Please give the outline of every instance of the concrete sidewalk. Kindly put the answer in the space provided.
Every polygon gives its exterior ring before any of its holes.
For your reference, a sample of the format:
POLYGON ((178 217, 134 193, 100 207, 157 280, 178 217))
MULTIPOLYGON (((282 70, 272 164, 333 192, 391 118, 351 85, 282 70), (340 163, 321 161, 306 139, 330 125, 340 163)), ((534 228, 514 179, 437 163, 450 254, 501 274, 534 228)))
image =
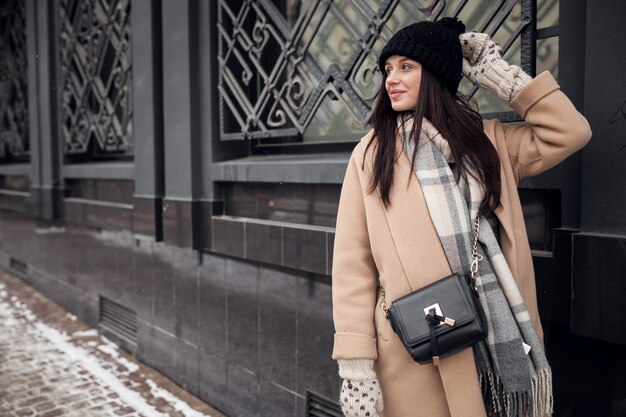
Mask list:
POLYGON ((139 362, 108 340, 21 280, 0 269, 0 417, 25 416, 54 417, 58 416, 87 417, 97 416, 158 417, 225 417, 153 369, 139 362))

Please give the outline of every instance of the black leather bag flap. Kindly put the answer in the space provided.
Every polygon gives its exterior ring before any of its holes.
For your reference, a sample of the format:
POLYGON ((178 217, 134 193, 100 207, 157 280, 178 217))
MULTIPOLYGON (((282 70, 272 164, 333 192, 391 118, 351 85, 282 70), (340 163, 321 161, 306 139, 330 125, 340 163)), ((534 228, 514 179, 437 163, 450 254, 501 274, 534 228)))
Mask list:
POLYGON ((467 287, 466 278, 455 273, 423 288, 416 292, 409 294, 394 301, 389 313, 395 316, 397 327, 396 331, 407 345, 417 345, 430 339, 430 330, 425 318, 424 309, 438 302, 442 315, 455 320, 454 327, 444 324, 436 328, 436 334, 440 335, 473 321, 475 317, 475 310, 471 307, 469 297, 474 296, 464 287, 467 287))

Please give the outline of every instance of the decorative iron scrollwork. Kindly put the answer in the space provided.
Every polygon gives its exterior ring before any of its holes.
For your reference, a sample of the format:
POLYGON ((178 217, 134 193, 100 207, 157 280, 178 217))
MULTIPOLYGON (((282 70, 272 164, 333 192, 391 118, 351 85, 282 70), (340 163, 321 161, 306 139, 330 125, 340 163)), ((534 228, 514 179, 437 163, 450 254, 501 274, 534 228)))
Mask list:
POLYGON ((61 65, 63 77, 63 132, 66 155, 78 155, 91 158, 125 156, 132 154, 132 119, 131 84, 130 35, 130 0, 101 1, 97 0, 60 0, 61 24, 61 65))
MULTIPOLYGON (((221 139, 267 138, 304 135, 316 124, 328 126, 315 128, 319 135, 338 136, 332 126, 347 126, 348 130, 366 129, 381 76, 375 62, 382 47, 397 29, 411 22, 427 19, 434 20, 442 16, 457 16, 462 18, 470 28, 486 32, 503 45, 503 51, 515 52, 517 64, 527 65, 522 60, 534 59, 533 52, 521 51, 526 46, 518 41, 526 27, 535 16, 521 16, 530 0, 481 0, 476 2, 435 0, 306 0, 219 0, 218 6, 220 129, 221 139)), ((472 95, 477 91, 466 81, 466 93, 472 95)), ((488 104, 490 98, 480 99, 488 104)))
POLYGON ((9 162, 28 161, 29 155, 28 114, 26 41, 25 0, 5 0, 0 3, 0 162, 9 162))

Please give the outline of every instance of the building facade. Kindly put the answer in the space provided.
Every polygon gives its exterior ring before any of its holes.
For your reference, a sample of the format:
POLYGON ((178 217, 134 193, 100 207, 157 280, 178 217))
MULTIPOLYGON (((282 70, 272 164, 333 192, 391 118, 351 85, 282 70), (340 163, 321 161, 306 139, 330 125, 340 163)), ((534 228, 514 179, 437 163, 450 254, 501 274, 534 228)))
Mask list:
MULTIPOLYGON (((0 7, 0 265, 22 278, 196 395, 231 416, 337 416, 338 376, 332 353, 331 269, 335 219, 341 184, 351 149, 366 130, 380 80, 375 58, 394 31, 411 22, 453 15, 462 18, 469 29, 488 32, 503 48, 506 58, 533 74, 549 69, 579 110, 589 119, 594 135, 588 147, 549 172, 521 182, 520 189, 535 264, 540 311, 544 325, 547 354, 554 371, 556 416, 626 416, 626 185, 626 84, 623 80, 626 3, 615 0, 474 0, 210 0, 3 0, 0 7)), ((464 78, 460 91, 471 96, 483 116, 516 124, 520 117, 491 94, 475 88, 464 78)))

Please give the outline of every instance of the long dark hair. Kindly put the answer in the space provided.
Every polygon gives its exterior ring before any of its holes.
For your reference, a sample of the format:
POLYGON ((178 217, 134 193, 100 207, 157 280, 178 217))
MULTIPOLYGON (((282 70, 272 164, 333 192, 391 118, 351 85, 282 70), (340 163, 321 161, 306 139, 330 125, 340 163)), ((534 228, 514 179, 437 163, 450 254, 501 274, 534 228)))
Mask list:
MULTIPOLYGON (((457 182, 461 176, 469 175, 471 167, 477 180, 484 186, 485 194, 478 213, 483 215, 499 207, 501 192, 500 161, 497 153, 489 138, 484 134, 481 115, 471 108, 465 97, 455 95, 426 70, 422 68, 422 75, 418 103, 414 112, 413 129, 410 134, 410 140, 415 141, 419 138, 423 117, 429 120, 448 141, 457 167, 455 173, 457 182)), ((365 155, 370 145, 374 144, 373 174, 369 192, 378 191, 385 207, 391 206, 389 193, 393 182, 394 164, 402 153, 396 151, 397 119, 399 113, 394 111, 385 88, 386 74, 383 74, 383 79, 371 120, 374 129, 373 138, 366 147, 365 155)), ((412 156, 412 167, 416 157, 417 145, 412 156)))

